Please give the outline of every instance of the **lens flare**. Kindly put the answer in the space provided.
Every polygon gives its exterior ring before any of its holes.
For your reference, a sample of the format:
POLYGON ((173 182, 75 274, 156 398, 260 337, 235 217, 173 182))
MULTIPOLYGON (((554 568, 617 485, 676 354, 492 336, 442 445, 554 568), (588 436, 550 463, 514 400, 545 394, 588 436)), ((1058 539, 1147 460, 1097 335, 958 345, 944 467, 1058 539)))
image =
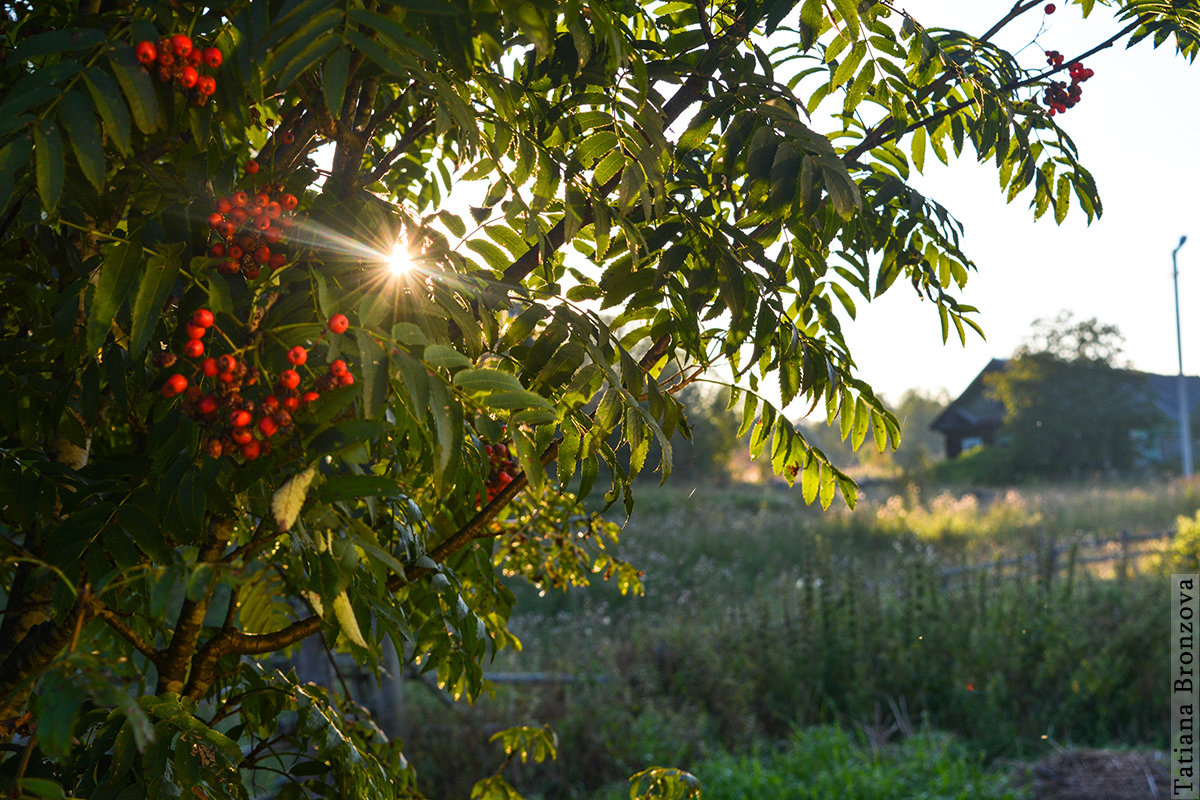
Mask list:
POLYGON ((393 248, 387 260, 387 266, 389 271, 392 276, 397 277, 405 275, 413 269, 413 262, 407 248, 401 243, 397 243, 393 248))

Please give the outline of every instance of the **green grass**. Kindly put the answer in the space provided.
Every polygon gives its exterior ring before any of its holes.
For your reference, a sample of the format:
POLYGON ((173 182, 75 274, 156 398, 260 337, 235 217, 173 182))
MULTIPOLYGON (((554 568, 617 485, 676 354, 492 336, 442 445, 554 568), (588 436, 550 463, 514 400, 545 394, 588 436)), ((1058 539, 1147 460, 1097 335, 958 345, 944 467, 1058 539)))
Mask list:
MULTIPOLYGON (((790 781, 787 763, 800 763, 817 744, 796 744, 794 730, 828 725, 946 731, 971 752, 991 757, 1035 757, 1051 745, 1162 745, 1166 685, 1144 666, 1168 661, 1167 638, 1151 621, 1161 618, 1167 593, 1165 573, 1148 569, 1125 580, 1104 580, 1065 557, 1066 571, 1050 577, 1035 563, 1012 579, 975 573, 944 579, 943 568, 1076 541, 1083 532, 1140 532, 1174 526, 1176 515, 1193 514, 1200 501, 1194 484, 1157 486, 1081 486, 998 492, 980 498, 873 491, 856 512, 821 513, 804 506, 796 493, 761 487, 642 490, 637 512, 622 532, 620 554, 645 571, 645 597, 624 597, 606 585, 543 596, 521 589, 512 628, 527 646, 522 653, 503 652, 489 670, 564 672, 582 678, 576 683, 498 688, 494 698, 450 714, 426 697, 411 704, 410 756, 440 795, 464 794, 463 775, 484 773, 498 758, 486 735, 508 724, 550 724, 560 736, 560 759, 552 764, 516 767, 514 784, 545 798, 582 797, 655 764, 698 770, 724 765, 704 781, 712 798, 731 769, 737 780, 790 781), (789 741, 777 754, 764 743, 789 741)), ((919 793, 869 794, 911 768, 919 785, 941 786, 902 758, 856 761, 829 781, 867 780, 860 795, 839 788, 832 797, 923 796, 919 793)), ((956 777, 930 797, 957 797, 956 777)), ((767 792, 734 783, 744 797, 767 792)), ((951 764, 926 755, 925 766, 951 764)), ((918 736, 910 747, 933 747, 918 736)))
POLYGON ((985 769, 982 757, 949 736, 921 732, 896 744, 874 749, 839 728, 821 727, 796 732, 783 746, 773 752, 761 752, 762 748, 749 755, 719 755, 701 762, 696 768, 706 800, 827 800, 894 800, 898 798, 921 798, 925 800, 1013 800, 1026 796, 1012 787, 1006 775, 985 769))

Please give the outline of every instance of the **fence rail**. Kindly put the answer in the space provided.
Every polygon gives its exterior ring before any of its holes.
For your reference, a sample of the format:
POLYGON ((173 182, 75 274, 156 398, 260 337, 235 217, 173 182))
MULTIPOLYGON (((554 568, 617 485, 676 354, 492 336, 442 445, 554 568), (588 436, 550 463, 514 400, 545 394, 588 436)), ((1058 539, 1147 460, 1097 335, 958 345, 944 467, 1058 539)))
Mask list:
POLYGON ((1056 545, 1031 553, 991 561, 946 568, 939 571, 939 576, 944 584, 952 578, 979 572, 1020 575, 1030 568, 1051 576, 1071 566, 1088 565, 1118 562, 1118 574, 1127 575, 1130 568, 1143 558, 1159 554, 1162 548, 1156 546, 1146 547, 1146 543, 1168 542, 1175 534, 1174 529, 1143 534, 1131 534, 1125 531, 1113 537, 1056 545))

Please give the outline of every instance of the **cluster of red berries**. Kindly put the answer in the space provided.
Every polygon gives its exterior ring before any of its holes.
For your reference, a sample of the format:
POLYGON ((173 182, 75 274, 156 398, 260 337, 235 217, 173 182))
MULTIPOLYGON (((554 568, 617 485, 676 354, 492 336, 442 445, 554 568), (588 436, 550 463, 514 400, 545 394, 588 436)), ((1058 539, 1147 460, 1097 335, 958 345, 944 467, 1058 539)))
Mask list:
MULTIPOLYGON (((489 472, 486 484, 487 501, 489 502, 505 487, 511 482, 519 471, 519 466, 508 445, 500 444, 487 444, 484 448, 489 460, 489 472)), ((483 505, 482 497, 478 497, 478 504, 483 505)))
MULTIPOLYGON (((251 280, 256 279, 264 268, 269 271, 283 267, 288 258, 279 246, 286 232, 294 226, 292 215, 298 204, 297 196, 283 191, 282 186, 270 185, 252 195, 242 190, 217 199, 214 211, 210 214, 207 221, 219 240, 210 247, 209 254, 215 258, 222 259, 217 270, 226 275, 241 273, 251 280)), ((258 170, 258 164, 251 160, 247 165, 247 172, 254 175, 258 170)))
MULTIPOLYGON (((1043 95, 1043 101, 1049 109, 1049 113, 1052 117, 1057 113, 1063 113, 1077 104, 1081 98, 1082 92, 1081 84, 1093 76, 1095 71, 1083 66, 1081 62, 1074 61, 1067 65, 1071 81, 1069 85, 1063 81, 1053 81, 1047 86, 1043 95)), ((1064 57, 1060 52, 1051 50, 1045 52, 1047 63, 1054 68, 1063 65, 1064 57)))
MULTIPOLYGON (((209 356, 194 367, 192 381, 180 371, 170 374, 160 391, 164 399, 182 395, 184 413, 207 430, 203 447, 209 457, 238 456, 247 462, 271 452, 272 437, 292 428, 294 414, 303 407, 319 399, 321 392, 354 383, 354 377, 344 360, 337 359, 329 364, 326 372, 314 379, 312 389, 301 390, 301 374, 295 368, 285 369, 267 391, 260 371, 232 354, 209 356), (212 379, 212 386, 206 391, 203 385, 206 379, 212 379), (258 387, 254 397, 247 396, 246 390, 258 387)), ((215 320, 210 310, 197 309, 185 325, 187 340, 183 350, 186 357, 196 359, 204 355, 204 337, 215 320)), ((287 352, 287 360, 295 367, 307 365, 309 350, 298 344, 287 352)), ((336 335, 348 330, 348 319, 338 313, 328 320, 327 329, 336 335)), ((155 364, 165 368, 174 367, 178 360, 176 353, 164 352, 155 357, 155 364)))
POLYGON ((202 67, 216 70, 224 60, 221 52, 217 47, 200 48, 186 34, 176 34, 162 39, 156 44, 147 40, 138 43, 135 48, 135 54, 138 61, 165 83, 173 82, 182 90, 188 93, 190 102, 201 107, 215 91, 217 85, 214 77, 201 72, 202 67))

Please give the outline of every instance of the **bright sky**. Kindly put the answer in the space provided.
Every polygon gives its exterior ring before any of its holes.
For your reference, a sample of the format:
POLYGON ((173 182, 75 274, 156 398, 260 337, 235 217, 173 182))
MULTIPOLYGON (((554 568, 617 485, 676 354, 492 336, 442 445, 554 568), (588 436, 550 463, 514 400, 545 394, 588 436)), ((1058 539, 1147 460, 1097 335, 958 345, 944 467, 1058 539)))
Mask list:
MULTIPOLYGON (((930 153, 918 187, 947 206, 965 225, 964 249, 978 266, 960 300, 978 307, 987 342, 971 335, 965 348, 954 337, 943 347, 936 309, 898 282, 880 301, 858 304, 859 318, 844 327, 862 377, 893 402, 908 388, 946 389, 955 397, 992 357, 1006 357, 1027 337, 1032 321, 1069 309, 1078 320, 1092 317, 1118 326, 1126 338, 1125 355, 1135 369, 1175 375, 1177 360, 1171 257, 1181 235, 1190 235, 1178 258, 1184 368, 1190 375, 1200 373, 1200 145, 1200 67, 1170 53, 1170 41, 1157 51, 1145 40, 1130 50, 1111 48, 1084 61, 1096 74, 1084 84, 1081 102, 1060 119, 1098 183, 1106 213, 1089 227, 1079 209, 1073 209, 1062 227, 1055 226, 1051 211, 1034 223, 1027 194, 1006 205, 992 164, 978 165, 969 157, 945 169, 930 153)), ((1085 21, 1077 7, 1060 2, 1051 17, 1031 10, 995 39, 1012 52, 1021 48, 1037 33, 1037 42, 1021 54, 1022 63, 1031 68, 1044 64, 1044 49, 1060 50, 1069 60, 1119 29, 1101 6, 1085 21)), ((1012 7, 1010 0, 899 0, 922 24, 982 33, 1012 7)))

